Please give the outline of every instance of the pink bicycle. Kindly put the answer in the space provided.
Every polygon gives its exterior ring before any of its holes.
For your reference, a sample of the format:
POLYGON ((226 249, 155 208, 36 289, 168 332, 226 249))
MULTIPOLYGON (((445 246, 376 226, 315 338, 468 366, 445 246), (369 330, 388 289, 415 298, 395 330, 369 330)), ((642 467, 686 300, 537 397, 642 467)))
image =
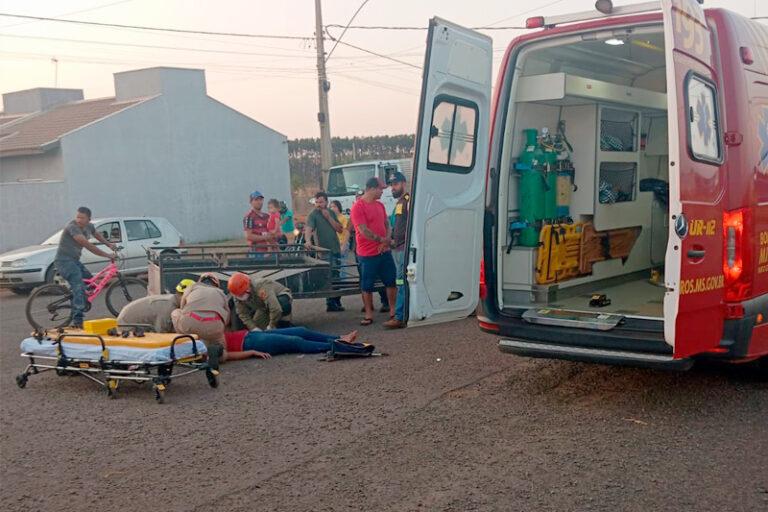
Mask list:
MULTIPOLYGON (((140 279, 123 275, 116 262, 112 261, 103 269, 92 277, 83 280, 86 290, 86 301, 85 312, 90 310, 96 298, 106 289, 105 302, 110 313, 117 317, 127 303, 147 295, 147 284, 140 279)), ((73 315, 72 304, 72 293, 68 286, 54 283, 41 286, 33 291, 26 304, 26 316, 28 321, 33 328, 40 331, 64 327, 70 324, 73 315)))

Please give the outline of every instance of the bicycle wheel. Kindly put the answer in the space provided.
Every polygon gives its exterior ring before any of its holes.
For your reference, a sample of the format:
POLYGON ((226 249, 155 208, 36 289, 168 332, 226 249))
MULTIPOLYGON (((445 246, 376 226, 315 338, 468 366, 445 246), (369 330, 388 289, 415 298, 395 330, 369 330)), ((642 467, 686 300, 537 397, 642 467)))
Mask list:
POLYGON ((27 301, 25 309, 26 317, 29 323, 34 329, 41 330, 55 329, 69 325, 72 317, 72 295, 69 288, 55 284, 49 284, 36 288, 32 293, 27 301))
POLYGON ((114 316, 118 316, 123 307, 134 300, 147 296, 147 284, 140 279, 132 277, 120 277, 107 288, 105 300, 107 307, 114 316))

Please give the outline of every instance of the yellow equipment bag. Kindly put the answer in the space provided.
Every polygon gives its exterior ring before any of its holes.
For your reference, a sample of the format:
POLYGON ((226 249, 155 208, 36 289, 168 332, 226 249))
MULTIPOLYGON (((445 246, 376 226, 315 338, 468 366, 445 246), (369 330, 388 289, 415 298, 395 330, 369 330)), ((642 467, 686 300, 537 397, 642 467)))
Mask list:
POLYGON ((83 323, 83 329, 87 334, 100 335, 106 335, 110 329, 116 328, 118 324, 116 318, 104 318, 100 319, 88 320, 83 323))
POLYGON ((540 240, 537 259, 536 280, 538 284, 548 284, 579 276, 580 251, 583 223, 575 224, 556 224, 543 226, 540 232, 540 240))

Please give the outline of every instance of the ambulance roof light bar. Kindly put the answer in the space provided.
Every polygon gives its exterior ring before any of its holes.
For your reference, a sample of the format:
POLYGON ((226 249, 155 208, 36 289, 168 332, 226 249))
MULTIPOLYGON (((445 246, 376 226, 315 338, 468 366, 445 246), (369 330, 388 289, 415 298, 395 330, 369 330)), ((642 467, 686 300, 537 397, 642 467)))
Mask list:
POLYGON ((612 0, 597 0, 594 11, 589 11, 545 17, 541 16, 534 17, 526 19, 526 29, 550 27, 562 24, 599 19, 614 16, 620 16, 636 14, 657 11, 661 10, 661 2, 657 0, 630 5, 620 6, 614 7, 612 0))

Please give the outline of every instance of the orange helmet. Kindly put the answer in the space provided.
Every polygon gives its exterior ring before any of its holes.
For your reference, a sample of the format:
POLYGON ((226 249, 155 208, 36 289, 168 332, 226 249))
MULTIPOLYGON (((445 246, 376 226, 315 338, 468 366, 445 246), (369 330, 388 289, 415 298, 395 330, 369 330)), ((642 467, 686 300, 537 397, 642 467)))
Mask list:
POLYGON ((241 272, 237 272, 232 275, 228 281, 227 286, 229 292, 233 295, 238 296, 242 295, 248 291, 250 287, 250 280, 249 276, 241 272))

